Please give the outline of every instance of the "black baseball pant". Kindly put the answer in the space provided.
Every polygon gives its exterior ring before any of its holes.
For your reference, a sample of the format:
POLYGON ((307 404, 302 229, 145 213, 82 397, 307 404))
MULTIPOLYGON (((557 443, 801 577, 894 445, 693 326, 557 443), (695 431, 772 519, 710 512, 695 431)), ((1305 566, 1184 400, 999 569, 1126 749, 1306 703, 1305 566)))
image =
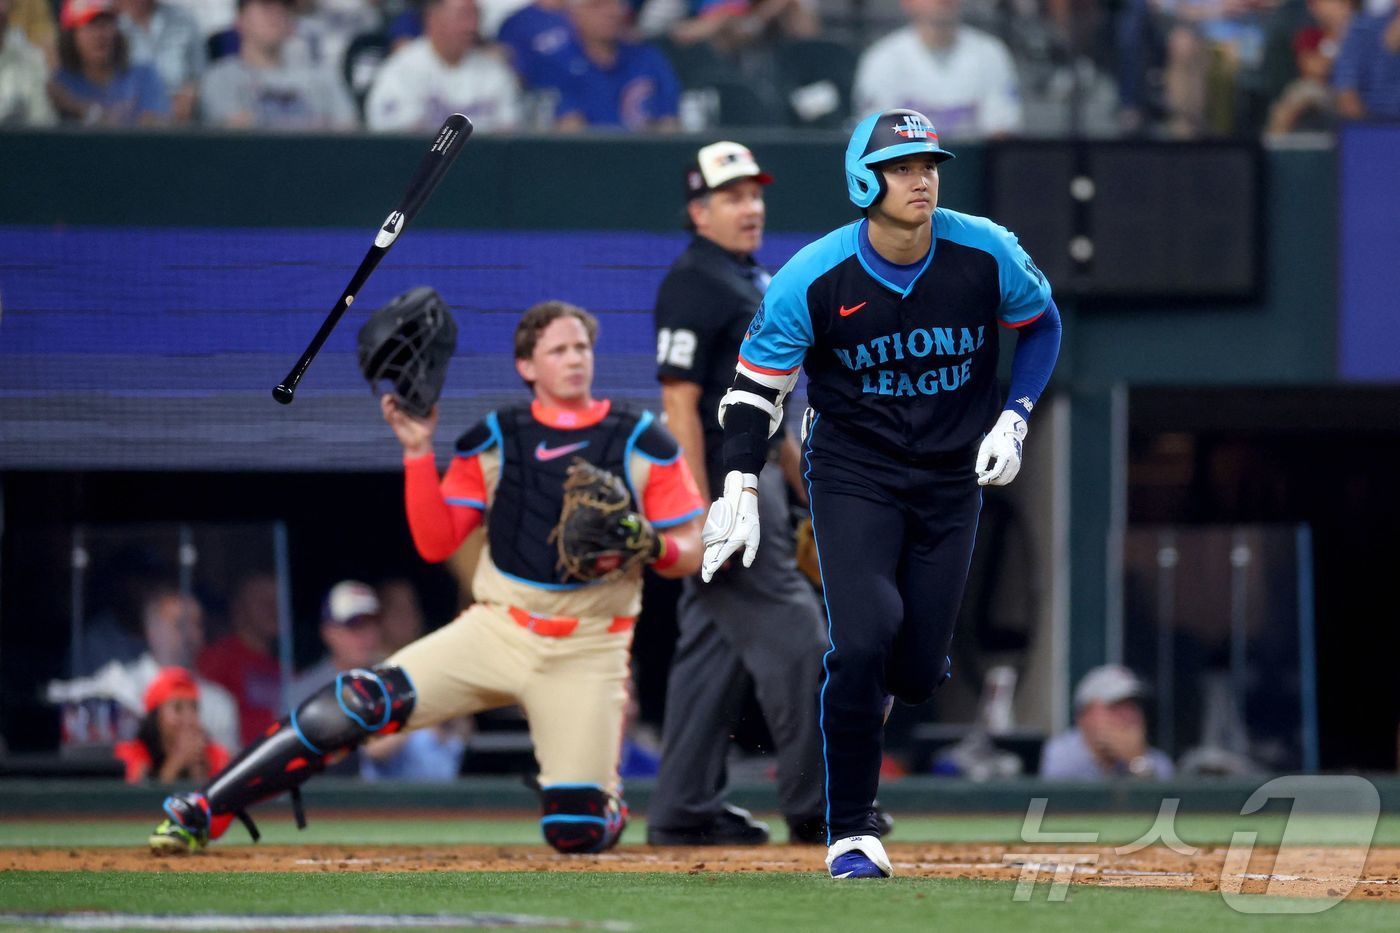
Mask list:
POLYGON ((808 434, 804 459, 828 617, 830 646, 824 660, 825 677, 819 699, 829 841, 855 835, 879 835, 873 812, 882 757, 884 704, 888 695, 910 704, 925 702, 949 673, 948 650, 969 567, 982 499, 974 474, 975 446, 917 464, 893 460, 852 439, 818 417, 808 434))

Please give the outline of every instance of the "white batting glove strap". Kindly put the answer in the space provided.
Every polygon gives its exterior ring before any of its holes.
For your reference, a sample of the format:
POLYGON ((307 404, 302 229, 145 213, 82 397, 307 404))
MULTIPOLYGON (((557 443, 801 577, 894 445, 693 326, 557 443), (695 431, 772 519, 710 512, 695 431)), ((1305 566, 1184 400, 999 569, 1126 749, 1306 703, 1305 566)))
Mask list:
POLYGON ((759 517, 756 493, 746 492, 744 488, 756 489, 758 480, 757 475, 731 471, 725 477, 723 495, 711 505, 702 533, 704 552, 701 568, 701 577, 704 582, 710 582, 714 574, 740 547, 744 548, 742 561, 745 568, 752 565, 760 539, 759 517))
POLYGON ((983 440, 978 452, 975 468, 979 485, 1005 486, 1014 480, 1020 469, 1022 458, 1022 443, 1028 431, 1026 420, 1015 411, 1005 410, 996 424, 983 440))

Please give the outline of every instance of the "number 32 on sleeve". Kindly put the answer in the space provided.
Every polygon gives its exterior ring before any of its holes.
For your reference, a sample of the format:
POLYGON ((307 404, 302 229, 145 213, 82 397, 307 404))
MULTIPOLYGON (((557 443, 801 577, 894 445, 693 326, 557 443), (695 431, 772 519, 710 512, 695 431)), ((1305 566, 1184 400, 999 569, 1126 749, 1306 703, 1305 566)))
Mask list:
POLYGON ((668 365, 683 369, 689 369, 693 367, 697 341, 695 332, 685 329, 660 328, 657 335, 657 365, 668 365))

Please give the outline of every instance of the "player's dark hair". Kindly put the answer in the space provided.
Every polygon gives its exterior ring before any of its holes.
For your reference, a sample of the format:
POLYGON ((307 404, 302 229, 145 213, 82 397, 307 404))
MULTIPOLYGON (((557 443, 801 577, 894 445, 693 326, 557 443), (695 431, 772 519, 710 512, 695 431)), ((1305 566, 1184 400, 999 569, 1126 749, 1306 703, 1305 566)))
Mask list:
POLYGON ((529 307, 521 317, 514 334, 514 355, 516 360, 532 358, 540 334, 557 319, 564 317, 573 317, 580 321, 586 330, 590 345, 596 344, 599 326, 597 318, 583 308, 561 300, 548 300, 529 307))
MULTIPOLYGON (((82 62, 78 52, 75 37, 76 29, 69 28, 61 31, 58 39, 57 48, 59 63, 62 69, 78 74, 82 74, 82 62)), ((129 50, 125 35, 118 30, 114 38, 113 61, 114 70, 119 73, 125 72, 129 64, 129 50)))

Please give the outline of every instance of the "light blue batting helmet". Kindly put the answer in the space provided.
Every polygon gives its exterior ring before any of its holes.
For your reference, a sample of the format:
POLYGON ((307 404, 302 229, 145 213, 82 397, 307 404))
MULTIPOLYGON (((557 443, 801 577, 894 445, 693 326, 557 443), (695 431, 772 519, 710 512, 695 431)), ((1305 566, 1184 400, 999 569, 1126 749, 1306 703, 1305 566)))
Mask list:
POLYGON ((941 148, 935 128, 924 115, 910 109, 892 109, 872 114, 862 119, 853 132, 845 154, 845 169, 849 199, 859 208, 870 208, 885 192, 883 177, 873 168, 876 164, 909 155, 931 153, 938 163, 954 158, 953 154, 941 148))

